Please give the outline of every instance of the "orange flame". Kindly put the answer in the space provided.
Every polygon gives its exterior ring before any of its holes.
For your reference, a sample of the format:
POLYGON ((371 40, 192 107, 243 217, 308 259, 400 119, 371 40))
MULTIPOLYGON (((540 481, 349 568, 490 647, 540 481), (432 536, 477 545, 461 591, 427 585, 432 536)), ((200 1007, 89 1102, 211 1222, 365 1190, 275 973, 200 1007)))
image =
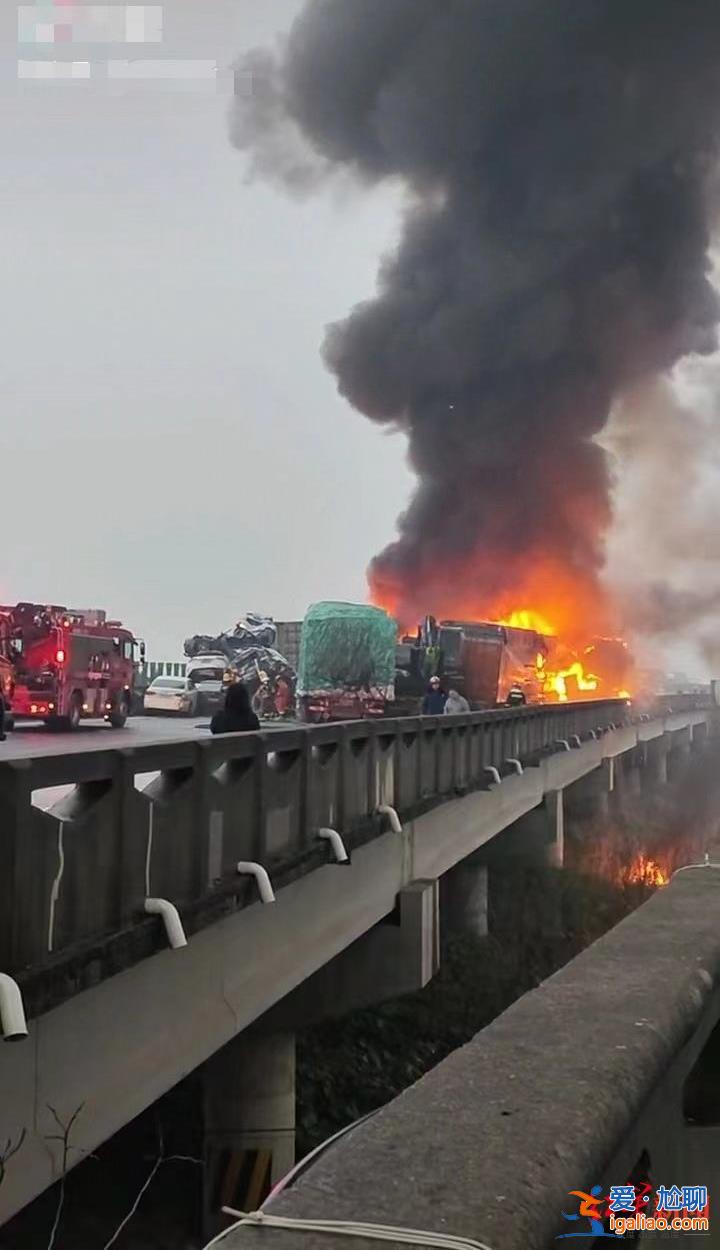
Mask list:
POLYGON ((635 858, 623 875, 624 881, 629 884, 637 884, 649 886, 655 888, 660 888, 669 884, 669 875, 657 861, 640 853, 635 858))
POLYGON ((600 684, 599 678, 586 674, 582 662, 576 661, 567 668, 553 675, 545 673, 544 693, 556 695, 559 702, 567 702, 570 697, 568 690, 568 679, 574 679, 576 686, 575 698, 579 694, 597 694, 600 684))
POLYGON ((547 637, 554 637, 557 631, 541 613, 528 609, 522 609, 513 611, 497 621, 498 624, 519 629, 531 630, 547 637))
POLYGON ((493 622, 515 629, 533 631, 548 641, 547 653, 537 659, 531 681, 526 668, 522 683, 529 699, 565 702, 579 699, 628 698, 633 666, 625 643, 615 636, 613 609, 591 570, 586 575, 566 568, 546 552, 504 571, 507 581, 512 576, 515 586, 512 594, 483 593, 478 587, 497 581, 497 562, 502 558, 484 550, 457 560, 420 568, 415 579, 394 578, 386 569, 371 571, 371 599, 386 610, 403 626, 402 632, 414 633, 417 623, 430 613, 440 621, 444 619, 493 622))
POLYGON ((438 619, 493 621, 521 628, 530 628, 548 636, 561 636, 577 647, 585 646, 596 636, 613 632, 614 620, 611 606, 598 586, 595 572, 570 569, 546 551, 538 550, 526 558, 509 560, 489 547, 440 561, 429 558, 415 569, 413 575, 375 566, 370 569, 370 591, 372 602, 384 608, 402 624, 410 627, 430 612, 438 619))

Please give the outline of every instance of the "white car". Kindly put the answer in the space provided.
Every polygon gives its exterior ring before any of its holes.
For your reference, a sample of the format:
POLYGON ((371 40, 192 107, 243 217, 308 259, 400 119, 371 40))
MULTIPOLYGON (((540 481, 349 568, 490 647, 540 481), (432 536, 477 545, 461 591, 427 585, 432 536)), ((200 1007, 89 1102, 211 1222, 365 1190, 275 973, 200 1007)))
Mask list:
POLYGON ((197 710, 200 714, 210 714, 224 706, 225 695, 223 681, 227 661, 223 656, 209 655, 202 655, 188 662, 186 674, 192 689, 196 690, 198 695, 197 710))
POLYGON ((144 698, 144 709, 147 714, 165 714, 194 715, 197 711, 199 699, 198 692, 186 677, 156 677, 146 691, 144 698))

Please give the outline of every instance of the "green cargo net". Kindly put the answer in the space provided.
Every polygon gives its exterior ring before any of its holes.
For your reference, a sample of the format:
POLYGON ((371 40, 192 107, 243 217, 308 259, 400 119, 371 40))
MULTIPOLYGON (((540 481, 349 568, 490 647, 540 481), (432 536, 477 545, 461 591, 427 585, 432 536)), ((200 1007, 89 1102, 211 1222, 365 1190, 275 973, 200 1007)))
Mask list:
POLYGON ((334 602, 323 602, 310 606, 302 626, 297 689, 299 694, 342 689, 380 689, 392 697, 395 672, 395 650, 398 629, 395 621, 381 609, 369 606, 334 602))

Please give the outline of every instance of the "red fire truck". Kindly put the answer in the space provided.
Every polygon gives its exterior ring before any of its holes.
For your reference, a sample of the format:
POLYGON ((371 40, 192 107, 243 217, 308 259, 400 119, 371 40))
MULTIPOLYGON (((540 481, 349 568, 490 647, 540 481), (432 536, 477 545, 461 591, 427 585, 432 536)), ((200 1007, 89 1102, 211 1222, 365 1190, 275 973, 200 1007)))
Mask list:
POLYGON ((55 605, 20 603, 14 606, 0 606, 0 655, 12 665, 12 688, 8 709, 13 719, 37 719, 57 727, 76 728, 83 717, 103 718, 116 728, 123 727, 128 717, 137 663, 144 661, 144 646, 118 621, 109 621, 103 611, 79 611, 55 605))

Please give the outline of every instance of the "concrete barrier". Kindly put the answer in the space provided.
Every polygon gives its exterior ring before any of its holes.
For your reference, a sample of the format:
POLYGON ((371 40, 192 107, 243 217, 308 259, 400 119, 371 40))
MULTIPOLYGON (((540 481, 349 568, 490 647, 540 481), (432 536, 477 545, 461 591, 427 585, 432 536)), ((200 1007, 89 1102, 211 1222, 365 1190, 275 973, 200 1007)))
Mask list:
MULTIPOLYGON (((719 1104, 710 1087, 703 1053, 720 1017, 720 869, 680 873, 673 883, 582 955, 516 1004, 402 1095, 335 1144, 266 1209, 273 1215, 309 1220, 359 1221, 400 1226, 471 1238, 497 1250, 548 1250, 559 1233, 588 1232, 587 1223, 567 1224, 560 1213, 578 1211, 570 1192, 626 1183, 640 1163, 655 1185, 708 1185, 711 1195, 720 1178, 719 1104)), ((341 1248, 347 1238, 268 1228, 237 1230, 222 1241, 227 1250, 341 1248)))
MULTIPOLYGON (((489 790, 499 777, 504 788, 499 809, 521 815, 516 798, 519 768, 527 774, 525 789, 536 794, 532 774, 549 756, 556 760, 554 786, 568 784, 606 756, 633 747, 652 722, 633 723, 628 705, 621 700, 567 705, 530 707, 461 716, 362 722, 150 744, 128 750, 98 750, 0 763, 0 970, 20 980, 30 1014, 47 1009, 88 984, 87 976, 110 975, 165 947, 162 924, 144 913, 145 897, 160 897, 179 909, 188 936, 257 898, 253 881, 236 876, 237 862, 261 863, 279 888, 327 863, 331 850, 316 837, 320 828, 337 829, 350 851, 385 832, 388 818, 377 814, 380 806, 398 809, 402 823, 477 791, 489 790), (33 805, 33 792, 43 788, 74 783, 74 791, 47 812, 33 805)), ((700 722, 711 713, 662 710, 674 731, 700 722)))

